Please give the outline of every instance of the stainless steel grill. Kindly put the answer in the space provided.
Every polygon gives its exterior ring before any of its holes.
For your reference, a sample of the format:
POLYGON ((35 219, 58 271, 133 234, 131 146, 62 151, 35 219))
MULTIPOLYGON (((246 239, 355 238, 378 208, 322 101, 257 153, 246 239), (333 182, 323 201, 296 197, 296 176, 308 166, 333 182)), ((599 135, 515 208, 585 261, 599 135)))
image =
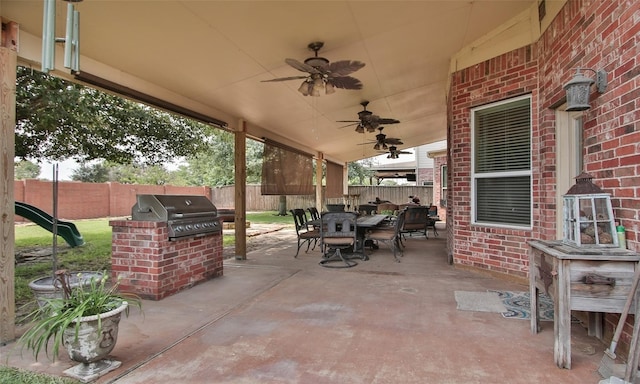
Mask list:
POLYGON ((221 231, 222 227, 217 209, 213 203, 204 196, 192 195, 137 195, 137 202, 132 208, 132 220, 145 221, 156 221, 154 222, 166 221, 168 225, 169 234, 168 236, 170 240, 186 237, 200 236, 221 231))

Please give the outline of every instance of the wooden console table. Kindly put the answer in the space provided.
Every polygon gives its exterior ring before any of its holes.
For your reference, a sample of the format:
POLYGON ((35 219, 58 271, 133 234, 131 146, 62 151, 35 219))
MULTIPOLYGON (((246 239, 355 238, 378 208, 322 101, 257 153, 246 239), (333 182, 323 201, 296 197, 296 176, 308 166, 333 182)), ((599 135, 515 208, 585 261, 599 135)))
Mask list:
MULTIPOLYGON (((538 294, 541 289, 553 299, 554 309, 554 359, 558 367, 571 369, 571 310, 594 312, 621 313, 630 290, 635 268, 639 268, 640 255, 634 252, 618 248, 599 248, 575 247, 559 241, 529 241, 531 248, 529 257, 531 305, 531 333, 536 334, 540 330, 538 303, 538 294)), ((630 313, 635 313, 636 304, 631 307, 630 313)), ((590 328, 596 325, 589 323, 590 328)))

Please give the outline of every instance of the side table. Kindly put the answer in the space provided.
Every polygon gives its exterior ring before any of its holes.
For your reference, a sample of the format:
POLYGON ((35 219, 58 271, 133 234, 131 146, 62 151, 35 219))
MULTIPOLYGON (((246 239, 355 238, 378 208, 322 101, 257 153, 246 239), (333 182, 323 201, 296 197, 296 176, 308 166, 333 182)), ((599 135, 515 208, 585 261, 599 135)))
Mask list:
MULTIPOLYGON (((551 241, 541 241, 537 240, 528 242, 531 248, 529 257, 531 306, 531 332, 536 335, 540 329, 538 299, 539 292, 543 291, 553 299, 554 309, 554 361, 559 368, 571 369, 571 310, 603 313, 621 313, 630 290, 635 269, 639 267, 640 255, 632 251, 616 248, 577 247, 566 244, 559 240, 551 241)), ((601 317, 600 324, 590 321, 589 328, 601 326, 601 317)), ((629 312, 635 313, 637 298, 629 312)))

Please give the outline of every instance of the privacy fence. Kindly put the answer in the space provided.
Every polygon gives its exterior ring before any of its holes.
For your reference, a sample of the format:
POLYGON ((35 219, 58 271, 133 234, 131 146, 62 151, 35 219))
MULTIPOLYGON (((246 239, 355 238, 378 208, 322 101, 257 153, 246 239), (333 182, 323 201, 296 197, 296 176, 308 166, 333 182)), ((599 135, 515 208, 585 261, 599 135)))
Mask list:
MULTIPOLYGON (((186 187, 109 183, 87 183, 62 181, 57 184, 58 201, 57 206, 58 218, 70 220, 92 218, 130 216, 137 194, 168 194, 201 195, 207 196, 219 208, 234 208, 234 186, 216 187, 186 187)), ((356 198, 361 205, 378 198, 400 204, 407 202, 409 196, 417 195, 424 205, 432 202, 432 187, 414 186, 349 186, 349 193, 353 202, 354 195, 360 195, 356 198)), ((53 182, 29 179, 27 180, 15 180, 14 185, 15 200, 35 206, 49 213, 53 213, 53 182)), ((259 185, 248 185, 246 191, 246 205, 248 211, 279 211, 280 196, 263 196, 259 185)), ((315 206, 315 195, 303 196, 286 196, 287 209, 315 206)), ((327 199, 324 203, 344 203, 344 198, 327 199)), ((16 216, 16 221, 24 221, 22 217, 16 216)))

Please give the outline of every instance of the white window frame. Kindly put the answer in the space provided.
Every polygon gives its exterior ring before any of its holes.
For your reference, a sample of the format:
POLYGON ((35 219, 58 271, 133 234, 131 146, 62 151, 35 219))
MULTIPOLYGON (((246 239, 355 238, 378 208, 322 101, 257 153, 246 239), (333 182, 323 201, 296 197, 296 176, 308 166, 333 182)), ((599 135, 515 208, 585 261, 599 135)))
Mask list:
MULTIPOLYGON (((447 196, 447 190, 449 181, 447 175, 447 164, 442 164, 440 167, 440 181, 441 191, 440 198, 441 202, 444 201, 446 202, 447 196)), ((447 204, 439 204, 444 207, 447 204)))
POLYGON ((529 129, 530 151, 530 163, 528 170, 524 170, 497 172, 475 173, 476 155, 475 128, 475 113, 482 110, 526 99, 529 99, 529 107, 532 108, 531 95, 525 95, 485 105, 471 109, 470 114, 471 136, 471 224, 476 225, 492 227, 509 228, 530 230, 533 226, 533 174, 532 169, 533 165, 532 124, 533 113, 530 113, 529 129), (484 178, 502 178, 515 177, 518 176, 524 176, 529 177, 529 191, 530 195, 529 199, 530 203, 528 224, 506 223, 500 222, 478 221, 476 212, 477 204, 477 191, 478 193, 477 181, 484 178))

